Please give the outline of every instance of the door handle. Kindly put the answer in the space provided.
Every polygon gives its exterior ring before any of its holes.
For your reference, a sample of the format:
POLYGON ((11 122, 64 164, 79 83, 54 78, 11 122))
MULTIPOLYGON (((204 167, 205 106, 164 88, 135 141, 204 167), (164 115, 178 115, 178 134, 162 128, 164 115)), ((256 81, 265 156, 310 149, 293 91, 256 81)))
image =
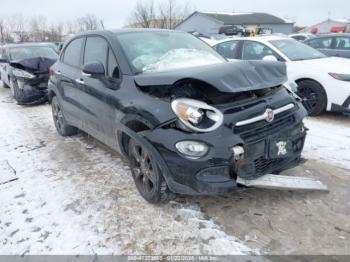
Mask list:
POLYGON ((83 85, 85 84, 84 80, 80 78, 79 78, 74 81, 77 83, 83 85))
POLYGON ((55 71, 56 76, 57 75, 61 75, 62 74, 60 70, 56 70, 58 71, 55 71))

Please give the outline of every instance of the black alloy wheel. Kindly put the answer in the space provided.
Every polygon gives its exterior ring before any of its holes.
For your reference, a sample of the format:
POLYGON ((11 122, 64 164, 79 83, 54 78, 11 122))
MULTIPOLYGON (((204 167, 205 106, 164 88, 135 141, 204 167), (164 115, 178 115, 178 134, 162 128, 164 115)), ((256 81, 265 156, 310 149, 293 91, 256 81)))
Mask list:
POLYGON ((171 199, 173 195, 170 191, 162 175, 156 162, 153 157, 145 147, 134 140, 130 138, 129 145, 129 161, 132 174, 136 187, 139 192, 143 198, 149 202, 154 204, 167 202, 171 199))

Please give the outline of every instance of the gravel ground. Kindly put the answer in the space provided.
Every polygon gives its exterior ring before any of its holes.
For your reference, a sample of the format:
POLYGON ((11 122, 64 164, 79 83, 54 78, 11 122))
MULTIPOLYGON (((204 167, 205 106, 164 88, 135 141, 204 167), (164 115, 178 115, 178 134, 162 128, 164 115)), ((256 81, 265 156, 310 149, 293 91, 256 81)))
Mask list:
POLYGON ((330 193, 301 193, 251 189, 215 197, 178 197, 168 205, 154 206, 147 203, 136 192, 127 164, 117 155, 85 134, 67 138, 60 137, 55 130, 52 122, 50 106, 25 107, 17 106, 9 96, 9 90, 0 87, 0 250, 0 254, 197 254, 243 254, 252 253, 277 254, 350 254, 350 204, 348 200, 350 196, 350 173, 349 166, 350 130, 349 119, 329 114, 305 121, 310 129, 304 157, 312 159, 299 167, 285 173, 315 177, 329 185, 330 193), (16 180, 1 185, 9 177, 16 180))

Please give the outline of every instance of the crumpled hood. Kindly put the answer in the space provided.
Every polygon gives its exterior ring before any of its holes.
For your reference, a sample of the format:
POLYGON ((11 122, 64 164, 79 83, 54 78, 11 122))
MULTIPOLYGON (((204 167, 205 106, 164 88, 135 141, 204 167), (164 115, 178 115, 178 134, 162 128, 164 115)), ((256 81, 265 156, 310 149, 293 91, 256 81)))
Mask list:
POLYGON ((38 73, 44 73, 49 72, 49 69, 56 61, 57 60, 44 57, 35 57, 37 58, 32 58, 15 61, 13 61, 9 64, 13 67, 20 69, 38 73))
POLYGON ((158 72, 148 72, 135 76, 135 81, 138 86, 170 86, 181 80, 190 79, 198 80, 208 83, 222 92, 241 92, 266 88, 281 85, 287 81, 286 68, 285 64, 280 62, 262 61, 242 61, 238 60, 236 61, 204 66, 194 67, 158 72))

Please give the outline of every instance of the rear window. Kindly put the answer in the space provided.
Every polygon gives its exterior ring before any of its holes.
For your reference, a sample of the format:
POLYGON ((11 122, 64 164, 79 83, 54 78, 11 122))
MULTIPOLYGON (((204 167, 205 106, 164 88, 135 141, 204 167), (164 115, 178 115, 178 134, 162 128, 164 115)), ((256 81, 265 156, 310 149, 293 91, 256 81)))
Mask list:
POLYGON ((69 65, 77 67, 80 67, 80 61, 82 45, 84 40, 84 38, 78 38, 69 43, 64 52, 63 62, 69 65))

